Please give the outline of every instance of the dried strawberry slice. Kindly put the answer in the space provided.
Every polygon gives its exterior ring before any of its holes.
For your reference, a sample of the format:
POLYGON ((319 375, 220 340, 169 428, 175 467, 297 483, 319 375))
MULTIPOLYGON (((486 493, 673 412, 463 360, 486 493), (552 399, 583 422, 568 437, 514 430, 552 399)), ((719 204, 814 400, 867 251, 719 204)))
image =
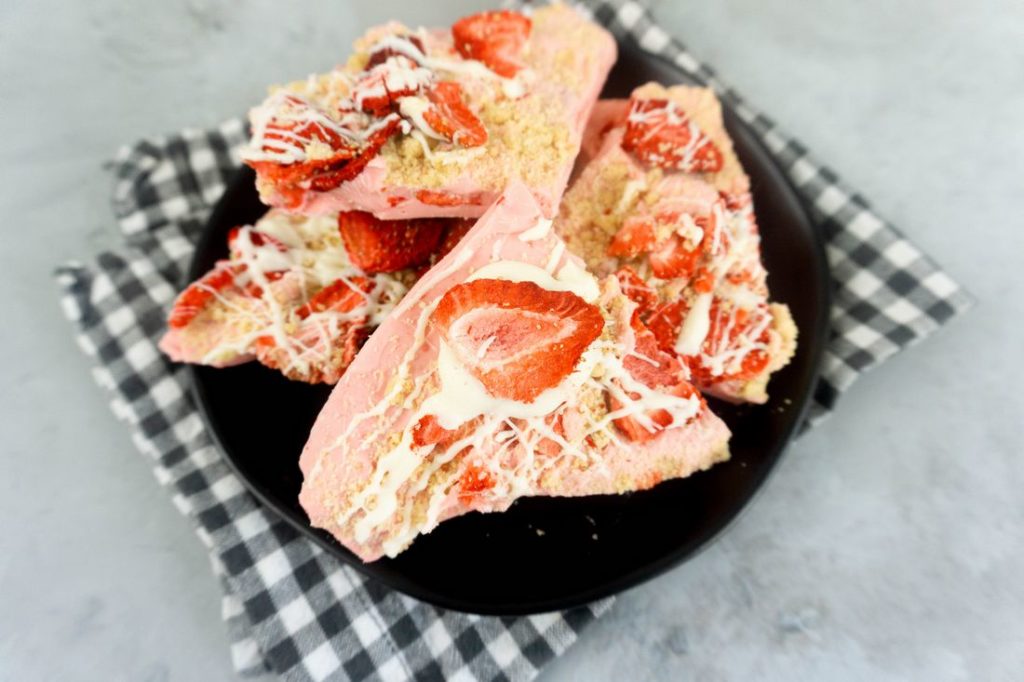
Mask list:
POLYGON ((674 102, 664 99, 633 99, 622 143, 623 149, 632 152, 642 161, 650 165, 687 172, 716 172, 722 169, 723 156, 715 144, 674 102))
POLYGON ((391 57, 364 73, 352 88, 352 98, 359 110, 378 116, 383 116, 395 106, 398 99, 419 93, 430 84, 434 77, 433 73, 427 69, 418 66, 413 60, 401 55, 391 57))
POLYGON ((638 305, 637 310, 642 319, 655 309, 659 300, 657 292, 651 287, 631 268, 623 265, 615 274, 623 294, 638 305))
POLYGON ((329 145, 338 157, 350 157, 356 152, 352 144, 336 130, 324 123, 329 119, 322 112, 308 102, 293 95, 283 95, 281 108, 267 124, 262 135, 262 151, 276 153, 299 152, 304 155, 306 144, 316 141, 329 145))
POLYGON ((328 191, 355 177, 378 152, 385 142, 398 130, 401 120, 396 114, 381 121, 378 128, 371 133, 359 150, 347 149, 338 150, 329 158, 298 163, 284 164, 274 161, 245 161, 260 177, 270 182, 282 198, 284 208, 298 208, 302 203, 306 188, 303 184, 308 182, 308 188, 317 191, 328 191))
POLYGON ((659 245, 649 256, 649 260, 653 274, 662 279, 671 279, 679 277, 689 278, 695 273, 701 260, 702 252, 699 246, 692 248, 688 247, 686 241, 677 234, 673 234, 659 245))
POLYGON ((532 23, 529 18, 517 12, 505 10, 483 12, 462 18, 453 25, 452 33, 456 50, 465 58, 481 61, 501 77, 512 78, 524 66, 519 58, 531 31, 532 23))
POLYGON ((387 140, 398 130, 400 123, 400 117, 394 116, 371 134, 357 155, 352 159, 317 171, 310 179, 310 188, 316 191, 328 191, 353 178, 360 173, 369 161, 373 159, 387 140))
POLYGON ((426 93, 432 105, 423 112, 423 119, 436 133, 449 141, 464 147, 474 147, 483 145, 487 142, 488 136, 486 129, 481 121, 463 101, 461 86, 457 82, 446 81, 438 83, 426 93))
POLYGON ((448 254, 461 240, 470 230, 476 222, 471 219, 454 219, 449 222, 448 227, 440 246, 437 251, 436 256, 436 260, 438 261, 448 254))
POLYGON ((428 261, 439 245, 447 223, 442 219, 382 220, 368 213, 356 211, 340 213, 338 218, 339 230, 350 259, 356 265, 368 273, 391 272, 419 265, 428 261))
POLYGON ((418 447, 433 445, 442 450, 473 432, 483 420, 482 416, 472 419, 451 430, 442 427, 434 415, 424 415, 414 426, 412 432, 412 440, 414 445, 418 447))
POLYGON ((468 464, 464 470, 460 478, 458 493, 461 502, 466 503, 470 501, 484 492, 491 489, 496 485, 496 481, 488 468, 477 464, 468 464))
POLYGON ((647 321, 647 326, 657 341, 658 347, 667 352, 673 352, 679 332, 690 306, 686 299, 681 298, 662 305, 655 309, 647 321))
MULTIPOLYGON (((654 335, 640 321, 638 315, 634 314, 631 323, 636 340, 633 352, 624 358, 623 366, 635 380, 652 389, 682 398, 698 395, 696 390, 687 380, 684 368, 676 356, 660 349, 654 335)), ((614 419, 613 423, 633 442, 646 442, 658 436, 663 429, 672 425, 672 415, 663 408, 645 412, 655 428, 650 430, 636 418, 628 415, 614 419)), ((612 411, 622 409, 623 404, 609 394, 609 406, 612 411)), ((632 399, 639 399, 639 394, 629 394, 632 399)))
POLYGON ((605 323, 600 310, 572 293, 549 291, 531 282, 481 279, 455 285, 441 299, 429 319, 460 360, 491 395, 526 402, 533 401, 540 393, 559 384, 572 371, 584 351, 601 333, 605 323))
POLYGON ((301 319, 306 319, 312 314, 330 310, 338 312, 349 312, 366 302, 366 295, 372 291, 375 285, 374 281, 365 277, 355 276, 347 279, 343 278, 336 280, 319 291, 305 304, 296 310, 296 315, 301 319))
POLYGON ((623 225, 613 238, 607 250, 610 256, 622 258, 635 258, 643 253, 650 252, 655 246, 657 241, 654 226, 648 218, 643 216, 631 216, 624 221, 623 225))
MULTIPOLYGON (((770 360, 768 353, 760 348, 755 348, 746 353, 737 370, 723 373, 713 373, 706 365, 701 355, 716 356, 734 349, 738 338, 742 335, 749 335, 760 318, 744 308, 735 307, 726 313, 721 302, 716 298, 712 302, 709 314, 709 328, 699 354, 684 358, 689 367, 695 383, 705 386, 724 381, 752 379, 764 371, 770 360)), ((648 324, 662 350, 673 352, 677 337, 690 309, 686 300, 682 299, 661 306, 651 317, 648 324)), ((770 339, 770 331, 766 328, 753 341, 767 346, 770 339)), ((770 314, 766 311, 758 311, 765 315, 770 314)))
MULTIPOLYGON (((710 327, 702 349, 703 353, 713 357, 735 349, 741 336, 749 336, 756 331, 757 323, 764 320, 762 316, 771 315, 766 308, 755 311, 737 307, 726 310, 720 301, 715 299, 710 310, 710 327)), ((761 348, 754 348, 744 355, 739 368, 725 373, 715 374, 697 357, 690 359, 691 370, 696 380, 706 385, 716 382, 751 379, 762 373, 769 363, 770 358, 767 352, 761 348)), ((770 332, 767 325, 753 342, 768 346, 770 339, 770 332)))
MULTIPOLYGON (((389 46, 379 47, 371 52, 365 68, 365 70, 369 70, 378 65, 386 62, 389 57, 401 56, 412 59, 407 53, 389 46)), ((397 40, 407 42, 417 51, 425 56, 425 48, 420 38, 411 34, 398 34, 390 37, 397 40)))
POLYGON ((168 319, 168 326, 173 329, 179 329, 186 326, 215 298, 217 294, 236 286, 236 277, 245 269, 244 265, 220 261, 215 267, 198 280, 192 283, 179 295, 174 303, 168 319))

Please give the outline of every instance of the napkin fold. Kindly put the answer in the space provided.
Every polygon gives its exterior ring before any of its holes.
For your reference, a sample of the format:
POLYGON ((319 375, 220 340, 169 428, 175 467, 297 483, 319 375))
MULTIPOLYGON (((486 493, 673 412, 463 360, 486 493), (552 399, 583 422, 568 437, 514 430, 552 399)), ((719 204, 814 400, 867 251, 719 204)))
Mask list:
MULTIPOLYGON (((56 270, 64 312, 74 326, 77 342, 93 363, 93 378, 109 392, 113 413, 128 424, 137 447, 152 459, 156 477, 168 490, 176 507, 192 520, 223 588, 222 614, 232 636, 231 656, 241 674, 275 673, 288 680, 363 679, 407 679, 528 680, 575 641, 589 624, 612 606, 612 598, 568 611, 516 618, 481 617, 443 610, 394 592, 335 560, 262 506, 242 486, 212 442, 194 406, 185 369, 168 361, 155 346, 164 329, 166 311, 182 284, 197 239, 212 208, 241 162, 237 153, 246 140, 244 122, 234 118, 211 130, 187 129, 173 135, 145 140, 120 150, 113 165, 115 181, 113 207, 124 244, 115 251, 101 253, 87 264, 71 263, 56 270)), ((816 162, 802 145, 753 108, 661 28, 643 5, 632 1, 586 0, 581 7, 613 32, 713 88, 759 136, 801 194, 825 240, 834 288, 830 339, 807 425, 815 424, 831 412, 840 394, 863 372, 928 335, 972 304, 968 293, 828 169, 816 162)))

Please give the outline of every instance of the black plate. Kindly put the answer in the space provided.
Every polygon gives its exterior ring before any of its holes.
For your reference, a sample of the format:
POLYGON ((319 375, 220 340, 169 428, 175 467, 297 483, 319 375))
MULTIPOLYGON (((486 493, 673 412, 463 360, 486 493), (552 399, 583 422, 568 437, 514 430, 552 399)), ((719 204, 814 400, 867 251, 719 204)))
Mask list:
MULTIPOLYGON (((329 389, 292 382, 254 362, 230 369, 193 368, 193 385, 201 412, 231 465, 254 494, 296 528, 341 560, 390 587, 436 605, 469 612, 509 615, 549 611, 579 605, 620 591, 657 575, 692 555, 726 527, 759 489, 799 424, 816 383, 825 341, 830 281, 821 240, 793 190, 752 132, 727 110, 726 123, 740 157, 750 176, 773 298, 788 303, 800 331, 799 348, 792 363, 772 378, 769 404, 755 407, 714 406, 733 431, 731 460, 687 479, 667 482, 643 493, 570 499, 546 498, 521 499, 506 514, 470 514, 444 523, 397 558, 364 564, 326 533, 312 529, 296 499, 301 485, 298 456, 329 389)), ((195 279, 226 254, 226 232, 235 225, 252 222, 265 211, 255 192, 252 171, 242 169, 215 209, 192 263, 190 278, 195 279)), ((623 97, 636 85, 651 80, 671 83, 688 82, 683 74, 665 62, 646 56, 635 46, 620 44, 621 56, 602 94, 623 97)))

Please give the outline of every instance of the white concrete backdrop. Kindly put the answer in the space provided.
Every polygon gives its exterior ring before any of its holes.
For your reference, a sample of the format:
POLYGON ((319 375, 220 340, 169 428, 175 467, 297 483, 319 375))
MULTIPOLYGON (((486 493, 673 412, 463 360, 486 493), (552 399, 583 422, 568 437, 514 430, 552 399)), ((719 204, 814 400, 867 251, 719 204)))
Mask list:
MULTIPOLYGON (((1024 184, 1024 5, 1014 0, 953 1, 728 0, 711 3, 653 3, 662 24, 850 181, 978 296, 981 305, 940 334, 859 381, 832 420, 795 444, 762 494, 728 535, 692 562, 621 597, 614 611, 541 677, 545 680, 899 680, 1018 679, 1024 664, 1024 381, 1022 346, 1024 227, 1019 203, 1024 184)), ((0 274, 7 313, 0 338, 0 444, 0 680, 232 680, 215 581, 199 543, 107 407, 58 309, 50 272, 58 263, 87 256, 115 240, 105 163, 125 141, 190 125, 208 125, 244 111, 270 84, 340 62, 360 29, 386 18, 441 25, 476 8, 477 2, 214 0, 143 2, 37 0, 0 5, 0 163, 3 169, 0 274)))

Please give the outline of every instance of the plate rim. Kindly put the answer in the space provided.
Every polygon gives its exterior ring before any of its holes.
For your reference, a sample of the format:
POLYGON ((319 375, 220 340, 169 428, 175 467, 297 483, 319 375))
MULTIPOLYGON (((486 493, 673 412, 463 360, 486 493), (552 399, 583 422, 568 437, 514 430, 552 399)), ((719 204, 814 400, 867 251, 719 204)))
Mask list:
MULTIPOLYGON (((375 580, 407 595, 438 607, 466 613, 499 616, 520 616, 580 607, 640 585, 699 555, 730 529, 762 493, 769 477, 774 473, 798 430, 803 425, 821 380, 833 294, 830 267, 826 253, 824 236, 811 217, 808 201, 801 196, 784 170, 750 125, 741 119, 732 107, 723 100, 722 108, 731 136, 735 137, 738 130, 767 159, 769 168, 789 190, 784 197, 812 234, 811 245, 815 257, 813 279, 819 286, 819 302, 814 336, 821 341, 811 348, 809 387, 792 407, 796 414, 779 439, 776 448, 765 456, 771 460, 754 478, 751 491, 744 501, 726 513, 720 525, 697 535, 696 542, 679 548, 601 585, 576 592, 569 597, 541 599, 514 606, 507 604, 468 604, 463 600, 425 591, 416 585, 371 574, 361 560, 322 530, 300 521, 281 508, 280 503, 245 475, 224 443, 209 412, 205 386, 199 376, 200 366, 188 364, 189 390, 208 433, 229 467, 261 504, 299 533, 367 579, 375 580)), ((213 238, 211 226, 225 221, 230 206, 224 201, 238 187, 253 183, 254 173, 242 165, 225 183, 225 190, 214 206, 200 233, 187 272, 188 281, 193 281, 204 273, 200 256, 208 251, 213 238)), ((631 37, 617 36, 620 55, 627 49, 635 58, 656 62, 678 75, 676 82, 698 82, 665 57, 647 52, 631 37)))

